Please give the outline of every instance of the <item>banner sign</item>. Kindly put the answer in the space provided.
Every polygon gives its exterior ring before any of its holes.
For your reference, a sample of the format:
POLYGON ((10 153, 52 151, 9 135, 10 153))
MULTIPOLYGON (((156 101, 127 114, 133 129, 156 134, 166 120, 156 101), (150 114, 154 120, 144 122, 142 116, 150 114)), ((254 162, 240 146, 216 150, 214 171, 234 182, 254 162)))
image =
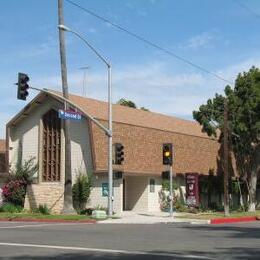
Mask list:
POLYGON ((73 120, 80 121, 82 119, 82 115, 80 113, 73 111, 69 110, 65 110, 59 109, 59 117, 60 119, 69 120, 73 120))
POLYGON ((198 173, 186 173, 186 202, 188 206, 192 206, 195 207, 199 206, 199 177, 198 173))

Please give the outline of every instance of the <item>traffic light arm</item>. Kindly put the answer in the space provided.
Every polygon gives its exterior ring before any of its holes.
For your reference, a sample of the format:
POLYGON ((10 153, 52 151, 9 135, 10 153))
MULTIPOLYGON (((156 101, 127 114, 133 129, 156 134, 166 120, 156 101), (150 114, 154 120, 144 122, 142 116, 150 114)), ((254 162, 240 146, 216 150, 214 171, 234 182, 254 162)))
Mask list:
POLYGON ((83 108, 77 105, 73 102, 71 100, 67 99, 60 95, 56 93, 52 90, 44 88, 45 89, 41 89, 29 86, 31 87, 28 88, 35 90, 45 93, 57 98, 61 99, 66 102, 70 104, 72 106, 76 108, 89 119, 105 132, 106 135, 111 136, 112 136, 111 131, 103 125, 97 120, 93 117, 87 113, 85 112, 83 108))

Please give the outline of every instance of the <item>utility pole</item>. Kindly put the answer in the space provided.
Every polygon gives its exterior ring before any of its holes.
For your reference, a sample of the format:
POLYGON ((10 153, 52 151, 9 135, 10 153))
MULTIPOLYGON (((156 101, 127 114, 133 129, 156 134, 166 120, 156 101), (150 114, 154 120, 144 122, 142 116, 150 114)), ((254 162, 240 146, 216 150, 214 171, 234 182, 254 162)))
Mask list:
MULTIPOLYGON (((69 120, 64 120, 63 125, 65 141, 65 174, 64 191, 64 195, 63 214, 69 214, 75 212, 73 208, 72 193, 72 187, 71 164, 71 147, 69 127, 69 120)), ((69 95, 67 79, 66 53, 65 50, 65 39, 63 30, 59 29, 59 33, 60 55, 61 67, 62 87, 63 97, 69 100, 69 95)), ((63 0, 58 0, 58 24, 64 24, 63 7, 63 0)), ((64 102, 64 110, 68 109, 67 102, 64 102)))
POLYGON ((228 160, 229 162, 229 157, 228 138, 228 104, 227 97, 224 101, 224 119, 223 136, 224 140, 223 144, 224 152, 224 212, 225 216, 229 216, 229 190, 228 192, 229 184, 229 176, 228 171, 229 165, 228 160))

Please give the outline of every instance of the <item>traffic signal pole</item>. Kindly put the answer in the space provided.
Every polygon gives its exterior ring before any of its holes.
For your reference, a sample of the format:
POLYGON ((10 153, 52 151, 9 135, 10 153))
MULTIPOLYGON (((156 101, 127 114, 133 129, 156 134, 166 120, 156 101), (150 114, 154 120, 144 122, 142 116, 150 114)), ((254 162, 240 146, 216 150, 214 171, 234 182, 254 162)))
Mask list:
POLYGON ((105 132, 105 134, 109 136, 110 134, 110 133, 109 129, 108 129, 97 120, 86 112, 85 111, 84 109, 76 104, 70 100, 65 98, 62 96, 58 94, 52 90, 46 88, 40 89, 41 88, 31 87, 30 85, 29 89, 30 89, 45 93, 56 98, 60 99, 75 108, 90 120, 94 123, 101 129, 105 132))
MULTIPOLYGON (((29 86, 31 87, 28 88, 48 94, 56 98, 60 99, 68 104, 69 104, 75 108, 89 119, 105 132, 105 133, 109 138, 108 152, 109 154, 108 164, 109 170, 109 174, 108 178, 109 182, 108 211, 108 215, 111 217, 113 214, 113 210, 112 206, 113 200, 113 171, 112 166, 113 168, 112 161, 112 152, 113 148, 112 143, 112 116, 113 115, 109 116, 109 123, 108 129, 97 120, 93 117, 84 111, 84 109, 68 99, 58 94, 51 90, 45 88, 43 89, 38 88, 29 86)), ((112 93, 110 91, 110 102, 108 102, 109 108, 109 114, 112 113, 111 95, 112 93)), ((109 78, 111 81, 111 72, 109 72, 109 78)), ((111 83, 109 80, 109 86, 111 83)))
POLYGON ((173 167, 174 166, 170 165, 170 217, 173 217, 173 167))
POLYGON ((170 181, 170 192, 169 196, 170 202, 170 217, 173 217, 173 147, 172 143, 164 143, 163 146, 163 165, 169 165, 170 173, 170 177, 169 175, 170 181))

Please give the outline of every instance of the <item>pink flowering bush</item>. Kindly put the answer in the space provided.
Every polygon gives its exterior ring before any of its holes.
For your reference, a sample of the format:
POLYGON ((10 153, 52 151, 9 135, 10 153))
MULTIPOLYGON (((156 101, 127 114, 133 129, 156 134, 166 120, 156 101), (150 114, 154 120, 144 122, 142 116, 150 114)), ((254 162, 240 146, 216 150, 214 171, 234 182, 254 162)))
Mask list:
POLYGON ((2 195, 5 203, 6 202, 11 203, 15 205, 23 206, 26 192, 26 182, 23 180, 11 180, 4 185, 2 189, 2 195))
POLYGON ((30 159, 26 160, 22 163, 23 162, 19 162, 10 172, 10 176, 8 182, 3 186, 2 190, 2 194, 4 202, 5 203, 10 203, 16 205, 14 206, 19 206, 23 207, 26 193, 27 185, 29 185, 32 183, 34 174, 38 171, 38 165, 34 163, 35 158, 31 157, 30 159))

